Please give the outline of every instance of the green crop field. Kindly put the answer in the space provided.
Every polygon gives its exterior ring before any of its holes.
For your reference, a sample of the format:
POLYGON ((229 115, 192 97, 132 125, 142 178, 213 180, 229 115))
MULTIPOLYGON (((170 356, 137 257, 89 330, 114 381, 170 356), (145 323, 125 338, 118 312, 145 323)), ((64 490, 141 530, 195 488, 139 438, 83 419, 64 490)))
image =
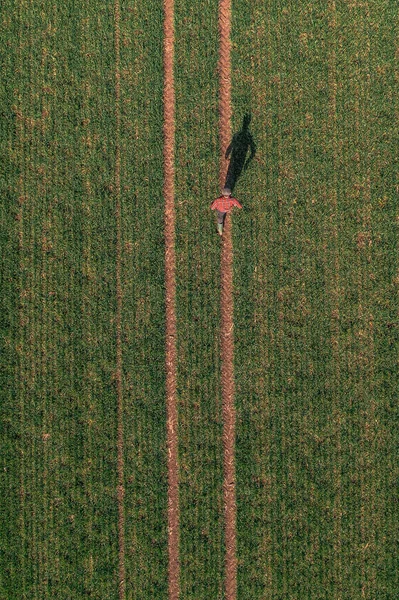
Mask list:
MULTIPOLYGON (((395 0, 232 0, 232 132, 240 132, 246 113, 256 153, 235 184, 234 194, 246 208, 233 214, 235 346, 238 600, 397 600, 399 591, 399 9, 395 0)), ((167 600, 168 570, 163 163, 163 3, 120 0, 120 104, 116 103, 115 4, 113 0, 3 0, 0 7, 1 69, 0 101, 1 287, 0 353, 1 431, 0 600, 118 600, 117 193, 115 179, 117 146, 121 152, 123 430, 126 600, 167 600)), ((175 167, 180 539, 180 600, 224 599, 223 433, 220 346, 220 241, 209 204, 219 193, 218 0, 175 0, 175 167)))
POLYGON ((398 385, 398 103, 398 10, 393 2, 317 2, 307 3, 252 3, 236 2, 233 17, 233 89, 236 130, 244 110, 251 110, 258 160, 237 185, 237 193, 253 210, 235 220, 236 365, 238 425, 237 429, 239 598, 394 598, 398 592, 398 385))
MULTIPOLYGON (((2 112, 7 127, 2 133, 2 154, 6 160, 2 173, 3 321, 4 434, 2 492, 7 498, 2 514, 1 598, 102 598, 117 598, 118 539, 117 534, 117 450, 116 357, 115 80, 114 3, 72 2, 26 2, 2 4, 2 27, 11 53, 3 58, 2 112)), ((121 16, 121 132, 123 328, 123 364, 126 545, 127 590, 141 590, 142 597, 164 597, 167 589, 165 416, 164 395, 164 287, 162 174, 162 8, 124 5, 121 16)))

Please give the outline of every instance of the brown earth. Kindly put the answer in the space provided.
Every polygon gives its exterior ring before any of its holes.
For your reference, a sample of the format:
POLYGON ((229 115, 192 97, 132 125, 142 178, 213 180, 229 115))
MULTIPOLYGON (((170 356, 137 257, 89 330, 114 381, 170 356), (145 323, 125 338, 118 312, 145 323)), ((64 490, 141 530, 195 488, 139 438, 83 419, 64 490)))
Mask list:
POLYGON ((164 188, 165 210, 165 274, 166 296, 166 390, 167 412, 167 446, 168 476, 168 558, 169 562, 168 571, 169 600, 177 600, 179 596, 179 510, 178 485, 178 423, 176 389, 176 318, 175 305, 176 301, 175 248, 174 172, 175 103, 173 67, 174 63, 174 0, 164 0, 164 154, 164 188))
MULTIPOLYGON (((225 592, 226 600, 235 600, 237 595, 236 522, 235 475, 235 458, 234 454, 235 438, 234 377, 234 341, 233 318, 233 273, 232 264, 233 258, 230 217, 227 216, 224 229, 221 259, 221 352, 223 417, 224 429, 223 434, 224 456, 224 496, 225 518, 225 544, 226 548, 225 565, 225 592)), ((219 123, 221 160, 220 171, 220 186, 224 185, 228 166, 225 157, 225 152, 231 138, 231 65, 230 58, 231 0, 220 0, 219 13, 220 52, 219 59, 220 95, 219 107, 220 117, 219 123)))

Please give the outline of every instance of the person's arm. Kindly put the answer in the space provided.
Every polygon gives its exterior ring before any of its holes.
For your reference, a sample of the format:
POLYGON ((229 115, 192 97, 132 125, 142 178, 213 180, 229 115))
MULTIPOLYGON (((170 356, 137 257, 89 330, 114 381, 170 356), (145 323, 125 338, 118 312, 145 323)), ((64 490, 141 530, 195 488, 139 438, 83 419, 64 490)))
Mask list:
POLYGON ((234 205, 241 209, 242 207, 243 209, 243 207, 240 202, 236 199, 235 198, 231 200, 233 200, 233 205, 234 205))
POLYGON ((215 199, 211 204, 210 206, 211 210, 215 210, 216 206, 217 199, 215 199))

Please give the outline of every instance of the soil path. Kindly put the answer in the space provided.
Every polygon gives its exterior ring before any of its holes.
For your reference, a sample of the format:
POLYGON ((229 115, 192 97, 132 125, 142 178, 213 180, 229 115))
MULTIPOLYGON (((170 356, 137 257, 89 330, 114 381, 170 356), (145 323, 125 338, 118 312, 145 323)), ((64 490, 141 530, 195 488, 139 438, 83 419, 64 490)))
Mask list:
POLYGON ((118 406, 118 432, 117 437, 118 455, 117 460, 118 482, 118 525, 119 569, 119 599, 124 600, 126 595, 125 572, 125 526, 124 503, 124 471, 123 448, 123 401, 122 378, 122 338, 121 334, 122 326, 122 291, 121 274, 122 248, 121 231, 122 227, 121 216, 121 150, 120 145, 121 123, 121 116, 120 103, 121 99, 120 88, 120 0, 115 0, 115 47, 116 63, 115 67, 116 121, 116 146, 115 169, 116 218, 117 236, 117 253, 116 276, 117 300, 116 331, 117 335, 117 358, 116 375, 118 406))
POLYGON ((176 301, 175 250, 175 221, 174 188, 175 105, 174 78, 174 0, 164 0, 164 143, 164 189, 165 211, 165 274, 166 296, 166 391, 167 413, 168 497, 168 570, 169 600, 177 600, 179 596, 179 509, 178 486, 178 423, 176 389, 176 318, 175 305, 176 301))
MULTIPOLYGON (((224 496, 225 518, 225 543, 226 547, 225 566, 225 592, 226 600, 235 600, 237 593, 236 525, 235 472, 235 460, 234 456, 235 434, 234 381, 234 342, 233 319, 233 260, 230 218, 226 217, 221 258, 221 354, 223 419, 224 425, 223 439, 224 449, 224 496)), ((231 139, 231 71, 230 56, 231 0, 220 0, 219 11, 220 53, 219 59, 220 99, 219 107, 220 117, 219 121, 221 158, 220 175, 220 186, 224 185, 228 166, 225 157, 225 151, 231 139)))

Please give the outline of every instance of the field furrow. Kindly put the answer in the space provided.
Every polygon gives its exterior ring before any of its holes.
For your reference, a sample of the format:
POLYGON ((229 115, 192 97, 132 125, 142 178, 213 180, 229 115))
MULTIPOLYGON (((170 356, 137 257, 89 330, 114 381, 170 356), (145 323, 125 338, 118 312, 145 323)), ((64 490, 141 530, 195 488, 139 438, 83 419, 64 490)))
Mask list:
POLYGON ((174 77, 174 49, 175 45, 174 22, 174 0, 165 0, 164 5, 164 115, 164 189, 165 211, 165 292, 166 314, 166 392, 167 414, 167 449, 168 471, 168 547, 169 559, 168 576, 169 590, 168 599, 177 600, 179 596, 180 585, 179 552, 179 490, 178 445, 177 375, 176 334, 176 263, 175 240, 175 167, 174 163, 175 147, 175 100, 174 77))
MULTIPOLYGON (((224 472, 225 548, 225 600, 235 600, 237 595, 236 521, 235 462, 235 424, 236 418, 235 407, 234 364, 234 315, 233 292, 233 251, 231 225, 231 215, 226 215, 223 230, 220 273, 221 285, 220 295, 221 309, 220 331, 221 339, 221 375, 223 418, 224 472)), ((231 23, 231 0, 220 0, 219 5, 219 125, 220 151, 220 187, 228 186, 227 176, 228 168, 226 153, 231 141, 231 41, 230 37, 231 23)))

